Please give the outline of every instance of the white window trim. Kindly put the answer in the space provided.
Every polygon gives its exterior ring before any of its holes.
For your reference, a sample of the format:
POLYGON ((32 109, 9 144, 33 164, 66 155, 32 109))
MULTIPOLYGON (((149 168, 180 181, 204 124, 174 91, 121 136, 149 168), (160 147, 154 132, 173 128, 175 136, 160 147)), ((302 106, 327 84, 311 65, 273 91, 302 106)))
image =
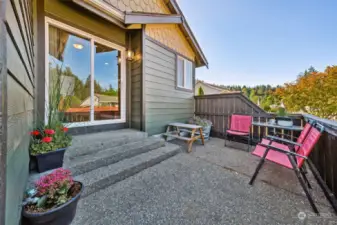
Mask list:
POLYGON ((106 120, 94 120, 93 101, 94 91, 95 90, 91 89, 91 100, 90 121, 83 122, 65 123, 64 125, 68 127, 79 127, 99 125, 109 124, 124 123, 126 122, 126 68, 125 47, 115 44, 106 40, 73 27, 48 17, 45 17, 45 110, 45 124, 49 123, 48 122, 48 112, 47 107, 49 103, 49 57, 48 59, 49 51, 49 25, 52 25, 63 30, 79 35, 90 40, 91 44, 91 82, 92 88, 94 81, 94 47, 93 43, 96 42, 102 44, 120 51, 121 53, 121 77, 120 83, 121 87, 120 106, 120 119, 106 120))
MULTIPOLYGON (((187 65, 186 61, 192 63, 191 61, 181 56, 177 55, 177 62, 176 62, 178 66, 178 60, 182 60, 183 62, 183 86, 179 85, 178 86, 178 81, 177 83, 177 87, 182 89, 189 90, 193 90, 193 68, 192 66, 191 73, 192 81, 191 81, 192 83, 190 88, 186 87, 186 72, 187 68, 186 63, 187 65)), ((178 69, 177 67, 177 72, 176 79, 178 79, 178 69)))

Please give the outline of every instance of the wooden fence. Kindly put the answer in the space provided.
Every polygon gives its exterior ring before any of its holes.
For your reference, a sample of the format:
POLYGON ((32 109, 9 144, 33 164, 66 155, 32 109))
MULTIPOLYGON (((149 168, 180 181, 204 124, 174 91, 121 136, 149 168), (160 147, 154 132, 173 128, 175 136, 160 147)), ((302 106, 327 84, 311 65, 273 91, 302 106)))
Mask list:
MULTIPOLYGON (((242 94, 240 93, 231 93, 229 94, 221 94, 213 95, 195 96, 195 115, 211 120, 213 123, 212 132, 212 136, 216 137, 223 138, 225 130, 228 126, 230 115, 234 114, 253 115, 253 121, 260 122, 267 122, 269 119, 274 117, 275 115, 266 112, 242 94)), ((287 137, 288 135, 291 140, 298 135, 298 132, 293 132, 280 129, 270 129, 263 127, 252 125, 252 133, 255 141, 258 141, 263 136, 268 133, 276 134, 280 136, 287 137)), ((304 121, 302 115, 290 115, 293 119, 295 125, 302 126, 304 125, 304 121)))
MULTIPOLYGON (((231 93, 229 94, 210 95, 198 96, 195 97, 195 115, 211 120, 213 124, 211 136, 215 137, 224 138, 224 132, 228 125, 230 114, 237 114, 252 115, 254 121, 261 122, 265 122, 274 117, 275 115, 266 112, 240 93, 231 93)), ((319 141, 310 157, 313 163, 332 192, 337 196, 337 122, 319 118, 311 115, 294 114, 289 116, 293 118, 294 124, 295 125, 303 127, 308 120, 317 121, 325 127, 325 132, 319 141)), ((266 130, 266 128, 257 126, 252 126, 252 131, 255 142, 268 133, 276 134, 276 135, 296 141, 296 137, 299 137, 299 132, 291 132, 280 129, 266 130)))

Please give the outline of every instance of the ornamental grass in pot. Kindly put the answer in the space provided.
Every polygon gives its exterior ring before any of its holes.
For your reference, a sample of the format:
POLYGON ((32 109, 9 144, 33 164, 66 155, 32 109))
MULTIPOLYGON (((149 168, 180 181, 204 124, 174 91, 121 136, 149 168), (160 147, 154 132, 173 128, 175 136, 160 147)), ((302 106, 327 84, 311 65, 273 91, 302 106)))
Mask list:
POLYGON ((31 132, 31 138, 30 153, 32 160, 36 163, 38 172, 42 172, 53 169, 57 168, 62 167, 64 155, 66 150, 71 144, 72 138, 67 132, 68 128, 63 126, 62 123, 56 124, 54 129, 50 129, 50 127, 46 127, 42 129, 37 129, 31 132))
POLYGON ((68 124, 64 112, 72 106, 72 98, 75 89, 74 82, 71 81, 71 77, 67 76, 64 71, 68 69, 63 67, 63 63, 60 65, 55 62, 56 66, 55 71, 49 75, 49 98, 46 104, 46 111, 47 119, 40 122, 35 130, 31 132, 31 137, 30 152, 33 168, 35 163, 39 173, 52 169, 62 167, 64 155, 67 148, 71 145, 72 137, 68 133, 68 128, 62 123, 68 124))
POLYGON ((211 121, 204 118, 200 118, 199 116, 193 116, 193 117, 189 119, 188 123, 197 125, 202 126, 204 136, 205 140, 208 140, 210 135, 212 124, 212 122, 211 121))
POLYGON ((83 183, 76 181, 74 181, 69 170, 59 168, 51 173, 41 177, 35 184, 35 188, 28 190, 23 205, 22 215, 32 225, 70 225, 76 213, 77 204, 83 191, 83 183))

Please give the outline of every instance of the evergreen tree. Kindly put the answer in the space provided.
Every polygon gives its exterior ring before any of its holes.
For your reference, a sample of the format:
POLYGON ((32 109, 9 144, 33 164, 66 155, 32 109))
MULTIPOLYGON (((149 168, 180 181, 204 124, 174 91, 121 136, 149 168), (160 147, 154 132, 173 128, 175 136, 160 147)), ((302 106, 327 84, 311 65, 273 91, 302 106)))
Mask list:
POLYGON ((198 94, 199 96, 203 96, 204 94, 204 92, 201 86, 200 86, 198 90, 198 94))

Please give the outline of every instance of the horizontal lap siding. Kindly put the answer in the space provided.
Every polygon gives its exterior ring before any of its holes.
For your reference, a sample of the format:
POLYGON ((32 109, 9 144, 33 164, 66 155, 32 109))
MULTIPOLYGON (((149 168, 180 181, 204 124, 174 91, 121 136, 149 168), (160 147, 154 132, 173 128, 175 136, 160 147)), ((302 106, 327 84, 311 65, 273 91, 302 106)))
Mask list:
POLYGON ((165 132, 165 129, 168 123, 173 122, 186 122, 189 117, 193 116, 194 108, 194 101, 192 92, 181 91, 176 89, 176 54, 147 39, 145 41, 145 59, 144 63, 145 67, 144 69, 145 75, 145 109, 146 131, 151 135, 157 134, 165 132))
POLYGON ((131 35, 131 41, 132 49, 134 49, 135 53, 135 58, 136 59, 131 62, 131 128, 138 129, 136 130, 141 130, 142 128, 141 118, 142 118, 141 96, 142 90, 141 86, 142 82, 142 61, 141 54, 142 56, 141 47, 142 40, 141 36, 141 32, 136 32, 131 35))
POLYGON ((6 101, 7 111, 7 128, 6 126, 7 138, 6 183, 6 217, 5 215, 6 224, 19 224, 21 209, 22 195, 25 189, 29 168, 28 169, 29 159, 29 145, 30 137, 29 132, 32 128, 34 115, 34 92, 35 87, 34 82, 34 63, 32 17, 31 5, 33 1, 27 0, 18 1, 14 0, 8 0, 6 6, 6 13, 5 20, 7 31, 6 42, 7 52, 6 50, 7 62, 7 97, 6 101))

